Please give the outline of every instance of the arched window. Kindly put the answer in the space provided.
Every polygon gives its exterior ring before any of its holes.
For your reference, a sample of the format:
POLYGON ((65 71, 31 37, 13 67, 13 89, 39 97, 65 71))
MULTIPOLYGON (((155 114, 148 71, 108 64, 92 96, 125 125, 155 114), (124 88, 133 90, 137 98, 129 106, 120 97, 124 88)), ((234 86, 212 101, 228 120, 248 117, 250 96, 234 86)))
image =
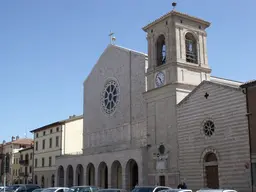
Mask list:
POLYGON ((185 36, 186 52, 186 61, 190 63, 195 63, 195 65, 198 61, 197 60, 197 43, 195 38, 191 33, 187 33, 185 36))
POLYGON ((157 50, 157 66, 158 66, 162 65, 166 63, 166 48, 165 39, 164 35, 160 35, 157 40, 156 46, 157 50))

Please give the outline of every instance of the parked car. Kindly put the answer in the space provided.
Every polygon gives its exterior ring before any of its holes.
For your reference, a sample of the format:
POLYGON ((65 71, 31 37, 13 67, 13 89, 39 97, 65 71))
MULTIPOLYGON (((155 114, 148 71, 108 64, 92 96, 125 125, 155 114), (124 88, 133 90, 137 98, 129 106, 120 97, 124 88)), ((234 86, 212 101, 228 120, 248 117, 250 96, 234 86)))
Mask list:
POLYGON ((172 188, 165 186, 135 186, 135 188, 131 191, 134 192, 158 192, 162 190, 172 189, 172 188))
POLYGON ((159 192, 194 192, 190 189, 168 189, 166 190, 162 190, 159 192))
POLYGON ((40 188, 40 186, 35 184, 14 184, 16 185, 12 185, 8 187, 7 186, 6 192, 31 192, 36 189, 40 188))
POLYGON ((99 188, 94 186, 74 186, 70 188, 68 192, 95 192, 99 190, 99 188))
POLYGON ((200 189, 195 192, 238 192, 236 190, 230 189, 200 189))
POLYGON ((40 192, 44 190, 46 188, 39 188, 32 191, 33 192, 40 192))
POLYGON ((128 192, 124 189, 110 188, 106 189, 100 189, 96 192, 128 192))
POLYGON ((66 192, 70 189, 66 187, 52 187, 50 188, 46 188, 43 190, 41 191, 44 192, 66 192))

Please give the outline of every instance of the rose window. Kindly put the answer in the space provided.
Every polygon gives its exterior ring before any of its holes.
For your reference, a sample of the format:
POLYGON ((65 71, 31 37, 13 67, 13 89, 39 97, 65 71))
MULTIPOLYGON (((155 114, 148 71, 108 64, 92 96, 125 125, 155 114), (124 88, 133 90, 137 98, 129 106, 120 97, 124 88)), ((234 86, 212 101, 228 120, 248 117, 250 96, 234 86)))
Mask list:
POLYGON ((204 134, 209 137, 212 136, 215 130, 215 126, 213 122, 213 121, 208 120, 208 121, 205 122, 203 127, 204 129, 204 134))
POLYGON ((101 98, 102 107, 105 113, 110 114, 111 114, 115 111, 116 107, 119 102, 119 98, 120 92, 119 87, 116 81, 112 80, 111 80, 107 82, 102 93, 101 98))

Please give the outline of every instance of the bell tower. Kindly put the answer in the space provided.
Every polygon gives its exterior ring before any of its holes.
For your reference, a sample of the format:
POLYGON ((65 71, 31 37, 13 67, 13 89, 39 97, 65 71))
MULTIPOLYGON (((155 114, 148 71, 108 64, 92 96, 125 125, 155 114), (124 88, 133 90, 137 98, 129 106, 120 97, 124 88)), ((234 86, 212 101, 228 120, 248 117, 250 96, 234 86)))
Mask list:
MULTIPOLYGON (((148 68, 146 73, 147 91, 171 84, 176 84, 177 89, 180 89, 189 92, 204 80, 209 80, 211 71, 208 62, 206 40, 207 35, 206 30, 210 25, 210 23, 201 19, 184 14, 173 10, 145 26, 143 29, 147 34, 148 48, 148 68)), ((183 99, 180 93, 176 101, 178 102, 183 99)))
POLYGON ((149 180, 153 182, 150 185, 160 184, 165 185, 177 186, 179 181, 179 159, 178 136, 177 114, 176 107, 179 102, 200 83, 204 80, 209 80, 211 71, 208 63, 206 41, 206 30, 210 25, 210 23, 201 19, 194 17, 173 10, 147 25, 142 29, 147 33, 148 49, 148 65, 146 71, 146 92, 143 94, 147 104, 147 141, 149 162, 155 163, 148 163, 149 180))

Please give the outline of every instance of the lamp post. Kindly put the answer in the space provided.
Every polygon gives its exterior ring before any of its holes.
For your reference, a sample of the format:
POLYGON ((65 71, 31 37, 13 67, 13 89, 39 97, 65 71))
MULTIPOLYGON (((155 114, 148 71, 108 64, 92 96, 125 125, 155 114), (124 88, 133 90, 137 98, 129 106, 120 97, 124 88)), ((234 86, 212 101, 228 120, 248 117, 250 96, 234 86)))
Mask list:
POLYGON ((2 192, 5 192, 6 184, 6 165, 7 167, 6 162, 6 154, 4 154, 4 191, 2 192))

